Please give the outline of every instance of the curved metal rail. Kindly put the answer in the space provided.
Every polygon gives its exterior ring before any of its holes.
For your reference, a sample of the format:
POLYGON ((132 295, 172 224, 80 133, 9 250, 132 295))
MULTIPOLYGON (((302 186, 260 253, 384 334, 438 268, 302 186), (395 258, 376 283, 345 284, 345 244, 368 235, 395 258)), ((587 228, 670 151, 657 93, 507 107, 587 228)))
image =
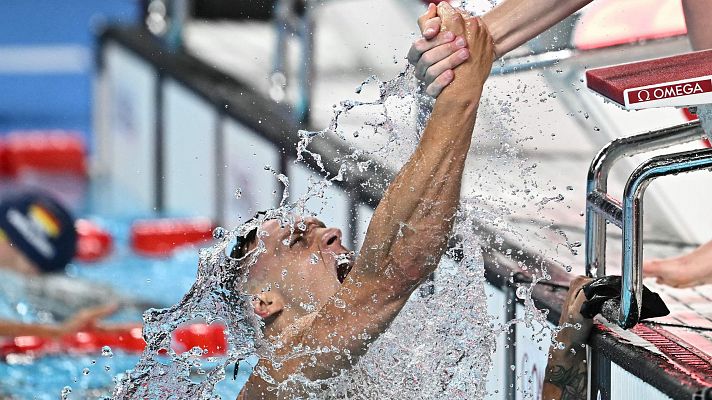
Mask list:
POLYGON ((712 168, 712 149, 704 149, 687 151, 653 157, 636 168, 629 178, 625 188, 622 202, 608 195, 607 190, 608 175, 614 163, 624 157, 664 148, 702 138, 704 133, 698 120, 666 129, 613 140, 596 155, 588 171, 587 186, 586 233, 585 240, 586 268, 588 276, 601 276, 605 276, 606 220, 623 229, 621 306, 618 324, 627 329, 637 324, 641 307, 642 291, 642 278, 643 198, 645 190, 652 181, 658 177, 712 168))

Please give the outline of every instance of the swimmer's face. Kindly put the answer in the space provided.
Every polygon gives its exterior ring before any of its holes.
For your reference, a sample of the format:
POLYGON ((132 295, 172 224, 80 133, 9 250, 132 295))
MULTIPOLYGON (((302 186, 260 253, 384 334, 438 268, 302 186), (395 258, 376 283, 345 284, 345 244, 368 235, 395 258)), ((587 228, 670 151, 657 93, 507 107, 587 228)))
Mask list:
MULTIPOLYGON (((336 293, 349 270, 351 263, 344 262, 345 256, 351 252, 342 245, 342 233, 339 229, 326 227, 322 221, 312 217, 305 218, 297 218, 294 226, 281 226, 278 220, 269 220, 263 223, 260 235, 265 247, 265 252, 260 254, 255 264, 250 267, 249 285, 254 294, 268 290, 281 295, 285 308, 293 307, 297 313, 316 311, 332 296, 336 293)), ((257 247, 254 243, 251 248, 257 247)))

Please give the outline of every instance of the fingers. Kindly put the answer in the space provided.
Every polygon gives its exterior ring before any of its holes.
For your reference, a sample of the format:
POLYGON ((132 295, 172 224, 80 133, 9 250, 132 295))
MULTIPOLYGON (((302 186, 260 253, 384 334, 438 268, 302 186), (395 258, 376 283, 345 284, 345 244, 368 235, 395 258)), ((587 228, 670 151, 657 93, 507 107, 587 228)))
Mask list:
POLYGON ((468 50, 464 48, 466 45, 464 38, 460 37, 450 43, 438 46, 426 52, 420 57, 415 65, 415 75, 418 79, 423 80, 427 86, 445 70, 452 69, 464 62, 469 56, 468 50))
POLYGON ((437 97, 446 86, 453 81, 454 77, 453 69, 458 66, 469 58, 469 51, 464 48, 454 54, 427 69, 423 80, 425 81, 427 86, 426 93, 431 96, 437 97))
POLYGON ((439 17, 429 19, 423 23, 423 27, 422 25, 421 30, 423 37, 429 40, 435 37, 440 32, 441 22, 441 18, 439 17))
POLYGON ((422 33, 426 38, 430 39, 435 36, 439 32, 440 26, 440 19, 437 15, 437 9, 434 4, 430 3, 426 11, 423 15, 418 18, 418 25, 422 33), (437 24, 429 21, 437 18, 437 24))
MULTIPOLYGON (((424 38, 420 38, 413 42, 408 54, 408 60, 412 65, 416 65, 424 53, 436 47, 453 42, 456 37, 452 32, 445 32, 438 35, 434 38, 429 40, 424 38)), ((441 60, 442 58, 437 60, 433 59, 431 64, 441 60)))
POLYGON ((451 70, 447 70, 440 74, 431 84, 427 86, 425 91, 428 96, 434 97, 438 97, 444 88, 453 81, 454 77, 454 72, 451 70))
POLYGON ((440 2, 437 7, 437 13, 442 20, 442 30, 451 31, 458 35, 464 35, 466 32, 465 22, 463 16, 448 3, 446 2, 440 2))

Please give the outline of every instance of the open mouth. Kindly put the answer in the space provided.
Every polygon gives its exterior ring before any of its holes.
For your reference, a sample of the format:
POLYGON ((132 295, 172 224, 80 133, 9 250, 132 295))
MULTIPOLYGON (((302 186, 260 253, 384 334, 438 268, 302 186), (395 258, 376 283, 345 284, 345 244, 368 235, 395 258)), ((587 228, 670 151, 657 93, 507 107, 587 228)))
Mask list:
POLYGON ((353 252, 349 253, 337 254, 335 258, 336 264, 337 279, 338 279, 340 283, 343 283, 346 277, 351 270, 353 266, 353 252))

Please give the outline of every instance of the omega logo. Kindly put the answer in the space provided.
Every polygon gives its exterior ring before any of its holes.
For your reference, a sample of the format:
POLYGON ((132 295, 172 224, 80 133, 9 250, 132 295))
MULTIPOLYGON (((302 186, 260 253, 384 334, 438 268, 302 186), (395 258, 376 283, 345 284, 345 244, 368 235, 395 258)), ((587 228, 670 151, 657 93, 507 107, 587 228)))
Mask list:
POLYGON ((644 102, 663 99, 704 93, 712 91, 712 82, 709 80, 701 80, 701 81, 682 83, 651 88, 631 91, 628 95, 629 103, 635 103, 644 102))

